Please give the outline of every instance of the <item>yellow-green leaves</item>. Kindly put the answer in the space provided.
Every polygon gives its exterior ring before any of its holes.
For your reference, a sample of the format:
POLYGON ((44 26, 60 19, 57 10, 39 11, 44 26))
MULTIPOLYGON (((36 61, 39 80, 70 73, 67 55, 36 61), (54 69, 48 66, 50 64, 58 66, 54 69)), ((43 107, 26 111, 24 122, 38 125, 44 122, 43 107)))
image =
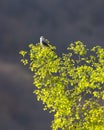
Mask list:
POLYGON ((25 65, 29 64, 28 63, 28 60, 26 59, 21 59, 21 62, 25 65))
POLYGON ((24 57, 27 53, 28 52, 22 50, 18 53, 24 57))
POLYGON ((25 59, 25 55, 27 54, 27 51, 24 51, 22 50, 18 53, 24 58, 20 60, 22 61, 21 62, 25 65, 29 64, 28 63, 28 59, 25 59))
POLYGON ((36 45, 32 44, 29 44, 29 50, 27 51, 19 51, 22 56, 21 62, 25 65, 29 64, 29 69, 32 71, 33 75, 33 84, 35 85, 35 89, 34 92, 37 96, 37 100, 41 100, 44 105, 44 110, 50 109, 49 110, 49 112, 53 112, 54 116, 54 120, 52 122, 52 130, 58 130, 59 128, 63 130, 103 130, 104 128, 104 48, 103 48, 99 46, 94 47, 90 50, 86 48, 86 47, 82 42, 78 41, 74 43, 71 43, 67 49, 69 50, 67 54, 62 54, 62 57, 60 57, 54 52, 55 48, 55 47, 49 44, 49 47, 45 47, 38 43, 36 45))
POLYGON ((81 41, 76 41, 78 42, 72 43, 71 42, 70 47, 68 47, 68 50, 71 50, 76 54, 82 55, 81 56, 86 54, 88 49, 86 47, 81 41))

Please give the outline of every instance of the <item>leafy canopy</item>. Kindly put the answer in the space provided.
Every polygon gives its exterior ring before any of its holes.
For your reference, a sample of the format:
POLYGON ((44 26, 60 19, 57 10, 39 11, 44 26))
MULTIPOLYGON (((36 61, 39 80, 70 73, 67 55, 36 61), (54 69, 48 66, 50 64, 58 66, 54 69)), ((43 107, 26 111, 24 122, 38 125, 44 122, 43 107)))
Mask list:
POLYGON ((71 43, 68 48, 67 47, 68 52, 60 57, 55 53, 55 47, 50 44, 49 43, 49 47, 46 47, 38 43, 36 45, 32 44, 29 44, 29 50, 27 51, 19 51, 22 56, 21 62, 25 65, 29 64, 29 68, 33 73, 33 83, 35 87, 34 93, 37 95, 37 99, 42 101, 44 105, 44 110, 48 110, 54 114, 54 119, 51 126, 53 130, 58 130, 59 128, 63 130, 103 130, 104 128, 104 49, 100 46, 96 46, 90 49, 87 49, 85 45, 80 41, 76 41, 75 43, 71 43))

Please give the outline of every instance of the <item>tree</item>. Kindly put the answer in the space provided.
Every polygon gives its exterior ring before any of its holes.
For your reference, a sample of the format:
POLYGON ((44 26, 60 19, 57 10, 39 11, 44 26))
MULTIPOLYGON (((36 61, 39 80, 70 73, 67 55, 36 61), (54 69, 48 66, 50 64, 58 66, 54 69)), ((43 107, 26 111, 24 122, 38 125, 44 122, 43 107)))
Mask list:
POLYGON ((52 113, 54 114, 54 119, 51 126, 53 130, 58 130, 59 128, 63 130, 103 130, 104 128, 104 49, 100 46, 96 46, 90 49, 86 49, 88 48, 80 41, 76 41, 75 43, 71 43, 67 49, 67 53, 62 55, 60 58, 55 52, 55 47, 50 44, 49 43, 49 47, 44 47, 38 43, 36 45, 32 44, 29 44, 29 50, 27 51, 20 51, 20 55, 21 54, 23 58, 21 60, 24 64, 25 65, 29 64, 29 68, 33 73, 33 84, 36 86, 34 92, 37 96, 37 99, 42 101, 44 105, 44 110, 48 110, 52 113))

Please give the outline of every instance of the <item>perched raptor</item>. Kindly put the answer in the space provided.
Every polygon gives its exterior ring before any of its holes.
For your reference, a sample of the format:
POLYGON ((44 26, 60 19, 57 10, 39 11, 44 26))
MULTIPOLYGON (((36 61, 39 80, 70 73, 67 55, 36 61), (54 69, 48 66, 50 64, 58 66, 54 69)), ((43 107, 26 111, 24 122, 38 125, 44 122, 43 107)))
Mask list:
POLYGON ((49 47, 48 43, 47 43, 45 38, 42 36, 40 38, 40 44, 45 45, 43 46, 49 47))

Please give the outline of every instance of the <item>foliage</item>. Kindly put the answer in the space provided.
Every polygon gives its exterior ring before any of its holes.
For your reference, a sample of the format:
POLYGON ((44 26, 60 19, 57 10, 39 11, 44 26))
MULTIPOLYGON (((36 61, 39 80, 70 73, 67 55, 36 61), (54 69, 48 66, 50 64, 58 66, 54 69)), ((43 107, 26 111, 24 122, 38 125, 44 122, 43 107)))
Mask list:
POLYGON ((71 43, 68 48, 67 47, 68 52, 60 57, 55 53, 55 47, 49 44, 50 46, 51 47, 46 47, 38 43, 36 45, 32 44, 29 45, 29 51, 20 51, 20 53, 23 57, 24 58, 20 61, 24 63, 24 65, 28 64, 29 65, 29 69, 33 72, 33 83, 36 87, 34 91, 34 92, 37 96, 37 99, 42 101, 44 105, 44 110, 48 110, 47 109, 54 114, 54 119, 52 122, 52 130, 58 130, 59 128, 63 130, 103 130, 104 128, 104 48, 100 47, 101 46, 96 46, 90 49, 87 49, 85 45, 80 41, 76 41, 75 43, 71 43))

